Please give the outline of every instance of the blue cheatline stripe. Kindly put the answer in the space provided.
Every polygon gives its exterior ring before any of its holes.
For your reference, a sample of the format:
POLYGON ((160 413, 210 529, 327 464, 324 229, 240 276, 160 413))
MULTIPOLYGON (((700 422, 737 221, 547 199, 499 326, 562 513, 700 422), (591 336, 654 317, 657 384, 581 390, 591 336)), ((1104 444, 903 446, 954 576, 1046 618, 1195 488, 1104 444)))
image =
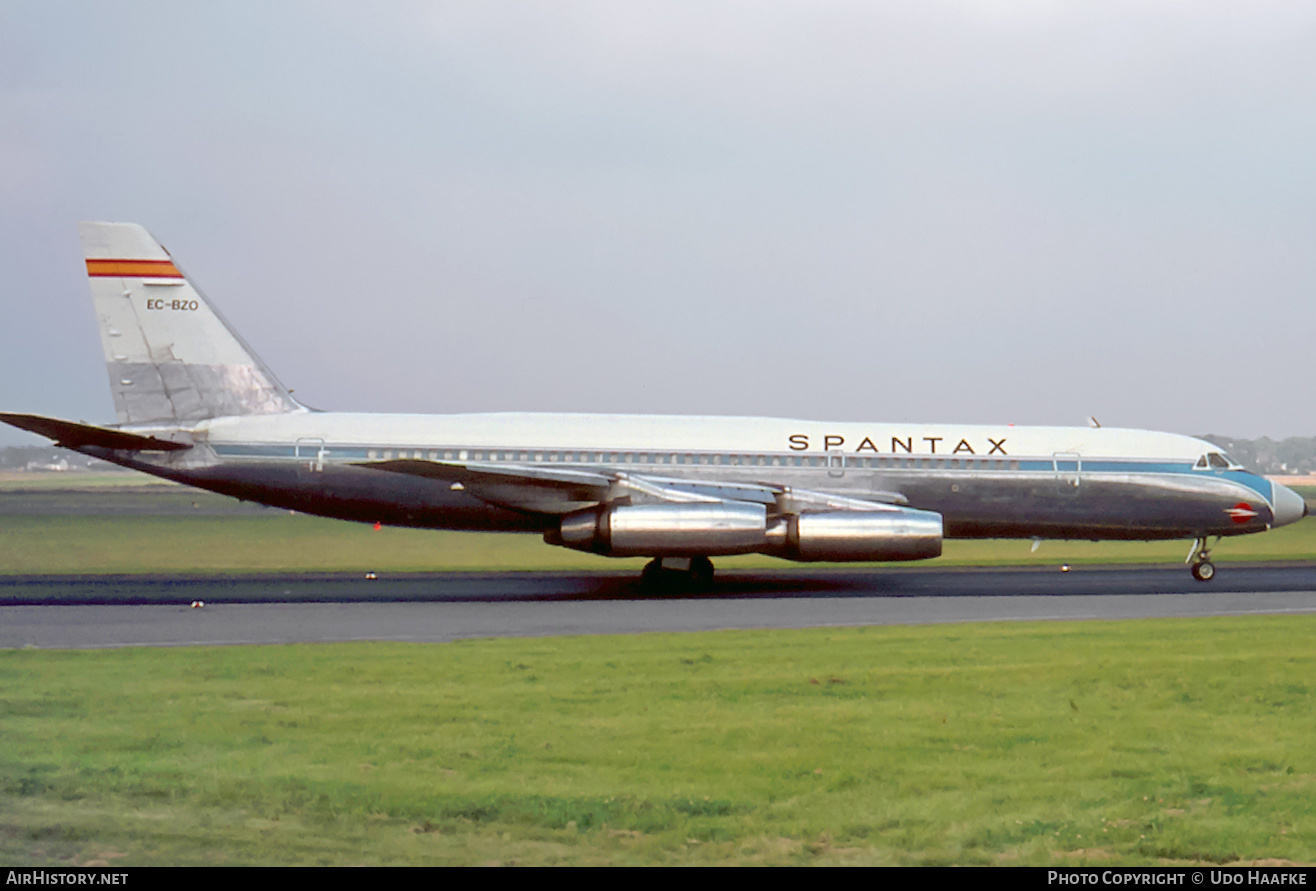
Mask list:
POLYGON ((368 459, 368 450, 364 448, 348 447, 326 447, 326 456, 335 458, 358 459, 368 459))
POLYGON ((217 455, 228 457, 296 457, 296 446, 226 444, 213 446, 217 455))
POLYGON ((1270 504, 1274 505, 1274 484, 1270 481, 1245 471, 1222 471, 1219 476, 1245 486, 1256 491, 1270 504))

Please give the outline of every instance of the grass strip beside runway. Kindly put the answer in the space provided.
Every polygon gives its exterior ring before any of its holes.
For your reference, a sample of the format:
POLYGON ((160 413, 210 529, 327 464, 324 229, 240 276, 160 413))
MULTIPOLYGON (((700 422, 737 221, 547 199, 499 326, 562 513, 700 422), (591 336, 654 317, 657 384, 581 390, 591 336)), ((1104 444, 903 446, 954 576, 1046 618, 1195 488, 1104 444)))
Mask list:
MULTIPOLYGON (((639 570, 644 559, 611 559, 546 545, 538 536, 388 528, 376 530, 366 525, 268 511, 262 515, 144 516, 20 515, 0 516, 0 575, 130 573, 369 572, 582 570, 586 571, 639 570)), ((947 541, 942 558, 917 564, 923 566, 1183 563, 1190 542, 1043 542, 1035 554, 1027 541, 947 541)), ((1316 552, 1316 519, 1310 518, 1293 525, 1254 536, 1227 539, 1213 549, 1218 564, 1262 560, 1309 560, 1316 552)), ((802 565, 758 555, 717 558, 718 568, 802 569, 802 565)))
MULTIPOLYGON (((84 486, 85 481, 60 477, 63 487, 10 481, 0 486, 0 575, 132 573, 353 572, 518 571, 639 571, 644 559, 612 559, 545 545, 537 535, 382 528, 265 509, 230 498, 174 485, 84 486)), ((918 564, 927 566, 1182 563, 1190 542, 1044 542, 1034 554, 1028 541, 947 541, 942 558, 918 564)), ((1223 540, 1214 550, 1219 563, 1265 560, 1310 560, 1316 553, 1315 517, 1266 533, 1223 540)), ((798 570, 802 566, 758 554, 716 560, 721 568, 798 570)))
POLYGON ((17 864, 282 864, 629 863, 1124 864, 1316 861, 1313 734, 1316 616, 1269 616, 1127 622, 1015 623, 470 641, 441 645, 364 644, 0 653, 0 860, 17 864))

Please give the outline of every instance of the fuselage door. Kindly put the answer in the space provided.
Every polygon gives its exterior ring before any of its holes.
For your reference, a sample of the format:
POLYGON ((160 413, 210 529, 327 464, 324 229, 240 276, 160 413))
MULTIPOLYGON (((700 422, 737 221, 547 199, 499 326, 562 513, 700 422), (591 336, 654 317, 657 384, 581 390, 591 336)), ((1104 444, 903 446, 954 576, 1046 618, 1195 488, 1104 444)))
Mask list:
POLYGON ((324 470, 324 459, 327 454, 324 438, 297 438, 295 445, 295 453, 300 473, 318 473, 324 470))
POLYGON ((826 452, 827 469, 829 477, 839 478, 844 477, 846 456, 844 452, 837 450, 830 450, 826 452))
POLYGON ((1061 494, 1077 494, 1081 488, 1082 470, 1081 455, 1076 452, 1055 452, 1053 456, 1053 465, 1057 487, 1061 494))

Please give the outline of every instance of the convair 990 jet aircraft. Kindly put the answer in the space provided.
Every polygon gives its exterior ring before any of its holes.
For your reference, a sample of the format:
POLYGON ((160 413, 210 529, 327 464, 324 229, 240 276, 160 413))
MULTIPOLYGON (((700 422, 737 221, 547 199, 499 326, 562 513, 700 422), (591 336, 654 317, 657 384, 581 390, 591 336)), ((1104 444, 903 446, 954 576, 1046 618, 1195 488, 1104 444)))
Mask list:
POLYGON ((0 413, 0 419, 88 455, 213 492, 327 517, 411 527, 539 532, 549 544, 610 556, 651 556, 645 579, 677 571, 698 582, 711 581, 714 556, 757 552, 796 561, 906 561, 937 557, 944 538, 1193 539, 1188 559, 1196 579, 1211 579, 1208 538, 1255 533, 1305 517, 1305 501, 1293 491, 1244 470, 1209 442, 1173 434, 1124 429, 843 423, 756 418, 506 413, 427 416, 322 412, 299 405, 143 227, 122 223, 84 223, 80 234, 119 423, 100 427, 30 414, 0 413))

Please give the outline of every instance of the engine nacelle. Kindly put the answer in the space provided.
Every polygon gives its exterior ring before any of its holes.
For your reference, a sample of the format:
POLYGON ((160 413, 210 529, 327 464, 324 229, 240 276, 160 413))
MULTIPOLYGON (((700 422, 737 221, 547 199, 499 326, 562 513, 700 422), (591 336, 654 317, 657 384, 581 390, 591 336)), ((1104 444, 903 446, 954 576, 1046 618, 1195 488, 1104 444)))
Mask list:
POLYGON ((563 517, 558 530, 545 536, 549 543, 610 556, 713 556, 749 553, 763 550, 767 543, 767 521, 765 505, 733 502, 700 503, 629 505, 594 508, 574 512, 563 517))
POLYGON ((803 562, 825 561, 840 562, 921 560, 941 556, 943 533, 942 517, 938 513, 901 507, 880 511, 829 511, 807 512, 774 518, 768 529, 769 546, 764 552, 787 559, 803 562))
POLYGON ((574 512, 562 517, 559 528, 544 534, 549 543, 608 556, 685 557, 762 553, 800 562, 910 561, 941 556, 943 529, 941 514, 902 507, 871 511, 810 511, 768 519, 764 505, 735 502, 602 506, 574 512))

